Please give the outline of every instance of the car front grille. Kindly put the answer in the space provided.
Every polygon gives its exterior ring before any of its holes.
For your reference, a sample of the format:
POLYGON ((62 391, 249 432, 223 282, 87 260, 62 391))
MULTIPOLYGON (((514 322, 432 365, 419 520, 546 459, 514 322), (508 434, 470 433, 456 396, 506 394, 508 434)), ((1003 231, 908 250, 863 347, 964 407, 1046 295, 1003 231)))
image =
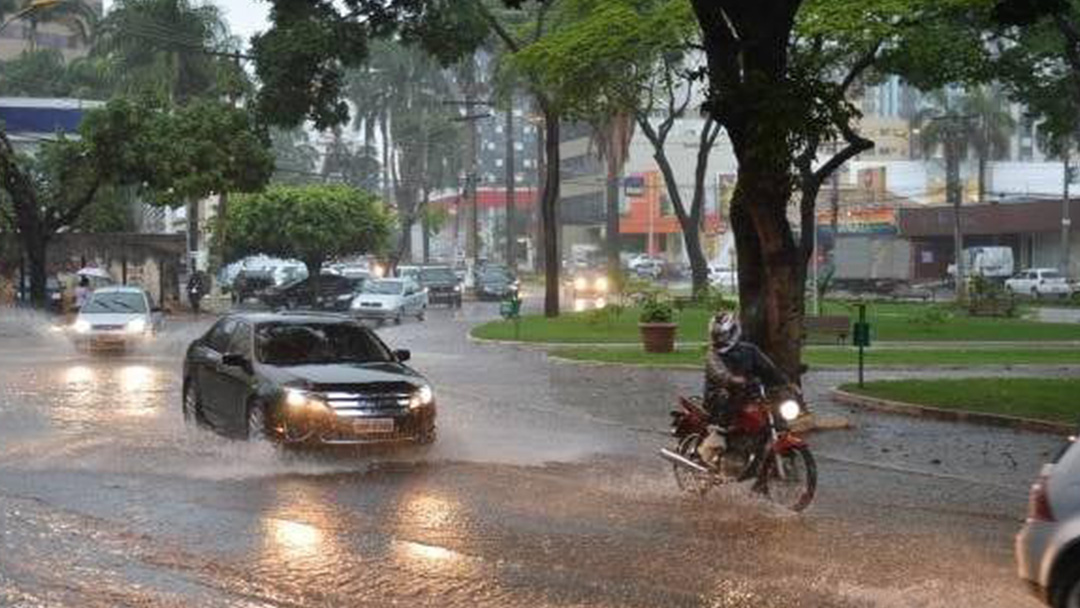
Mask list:
POLYGON ((348 418, 391 416, 407 412, 410 399, 415 389, 409 383, 380 383, 374 385, 332 386, 322 387, 319 392, 326 396, 327 403, 339 417, 348 418))
POLYGON ((124 329, 126 327, 123 325, 101 324, 92 325, 92 329, 96 331, 119 331, 124 329))

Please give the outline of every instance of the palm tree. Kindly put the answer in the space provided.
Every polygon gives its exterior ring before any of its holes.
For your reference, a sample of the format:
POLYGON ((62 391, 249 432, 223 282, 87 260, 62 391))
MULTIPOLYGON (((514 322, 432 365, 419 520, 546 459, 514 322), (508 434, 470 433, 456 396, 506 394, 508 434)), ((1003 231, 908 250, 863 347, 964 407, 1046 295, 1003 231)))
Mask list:
POLYGON ((220 10, 212 4, 194 5, 188 0, 119 0, 114 8, 101 22, 93 53, 110 58, 114 80, 120 89, 130 93, 149 93, 170 102, 183 104, 194 98, 229 93, 225 82, 236 73, 236 65, 220 56, 235 49, 236 41, 230 35, 220 10))
POLYGON ((992 87, 980 87, 952 97, 944 90, 935 91, 928 98, 929 104, 915 116, 916 127, 920 129, 920 137, 924 156, 928 156, 939 146, 945 144, 950 129, 957 129, 960 143, 960 151, 964 157, 973 151, 978 162, 978 203, 984 203, 986 196, 986 165, 988 160, 1000 160, 1008 157, 1010 138, 1016 127, 1014 120, 1002 101, 1003 97, 992 87))
POLYGON ((43 23, 56 23, 62 25, 72 32, 84 43, 89 43, 91 39, 99 17, 94 8, 82 0, 38 0, 29 3, 28 7, 37 7, 27 13, 29 50, 33 52, 37 47, 38 26, 43 23))

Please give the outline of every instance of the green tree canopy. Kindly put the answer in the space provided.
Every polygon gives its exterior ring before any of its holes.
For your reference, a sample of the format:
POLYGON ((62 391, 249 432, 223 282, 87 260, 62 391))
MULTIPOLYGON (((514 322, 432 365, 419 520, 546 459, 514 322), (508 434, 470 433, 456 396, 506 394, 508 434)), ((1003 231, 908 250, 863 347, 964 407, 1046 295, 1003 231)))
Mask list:
POLYGON ((328 259, 349 255, 382 252, 387 245, 394 217, 375 195, 344 185, 317 185, 295 186, 274 185, 262 192, 234 197, 229 206, 226 219, 230 235, 228 247, 232 258, 254 253, 259 253, 303 260, 308 267, 310 276, 317 277, 323 263, 328 259))

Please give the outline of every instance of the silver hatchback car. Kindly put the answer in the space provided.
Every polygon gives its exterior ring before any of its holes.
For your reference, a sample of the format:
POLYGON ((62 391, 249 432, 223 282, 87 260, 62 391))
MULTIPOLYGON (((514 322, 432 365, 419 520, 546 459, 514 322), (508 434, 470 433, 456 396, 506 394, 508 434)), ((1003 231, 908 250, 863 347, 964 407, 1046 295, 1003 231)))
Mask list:
POLYGON ((1016 553, 1020 577, 1029 584, 1038 597, 1054 608, 1080 608, 1080 442, 1075 435, 1058 453, 1051 463, 1044 466, 1040 476, 1031 488, 1027 519, 1016 540, 1016 553))

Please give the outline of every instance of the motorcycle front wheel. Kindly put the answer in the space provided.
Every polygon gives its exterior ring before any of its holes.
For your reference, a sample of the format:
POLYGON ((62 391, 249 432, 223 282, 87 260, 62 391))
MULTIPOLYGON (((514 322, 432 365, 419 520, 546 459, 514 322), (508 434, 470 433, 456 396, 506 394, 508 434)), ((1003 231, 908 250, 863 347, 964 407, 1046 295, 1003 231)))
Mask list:
POLYGON ((763 492, 773 502, 796 512, 802 511, 810 505, 816 492, 817 478, 816 463, 808 447, 802 446, 787 451, 777 456, 770 456, 763 465, 756 488, 763 492))
MULTIPOLYGON (((711 476, 676 464, 672 464, 673 471, 677 485, 684 492, 697 495, 703 497, 713 485, 711 476)), ((681 440, 675 450, 680 456, 698 462, 697 449, 703 438, 697 434, 690 434, 681 440)))

